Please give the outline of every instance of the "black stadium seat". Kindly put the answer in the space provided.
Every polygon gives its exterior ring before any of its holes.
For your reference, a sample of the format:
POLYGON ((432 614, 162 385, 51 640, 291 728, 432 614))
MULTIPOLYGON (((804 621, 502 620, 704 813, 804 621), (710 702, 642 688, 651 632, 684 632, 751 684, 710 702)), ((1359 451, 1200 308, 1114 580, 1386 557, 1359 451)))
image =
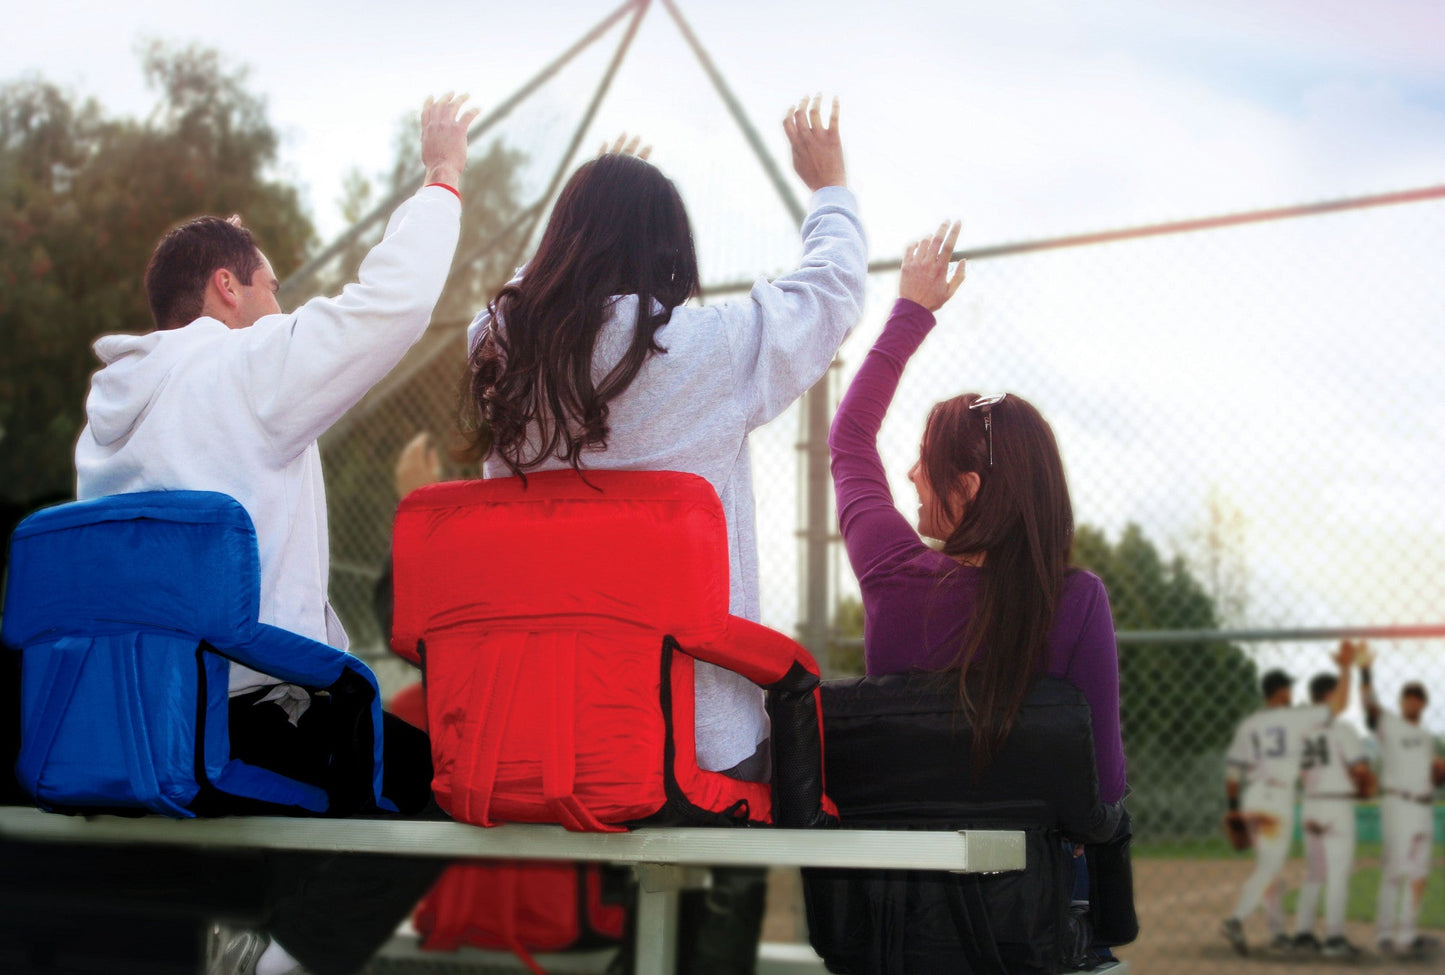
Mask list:
POLYGON ((971 733, 958 708, 957 674, 898 675, 830 681, 823 685, 826 781, 846 829, 927 829, 1004 828, 1025 830, 1028 868, 1021 874, 959 875, 944 872, 804 870, 804 883, 811 943, 834 972, 1050 972, 1064 970, 1082 945, 1119 945, 1137 936, 1128 853, 1128 819, 1120 804, 1106 805, 1099 800, 1089 708, 1081 692, 1063 680, 1044 677, 1031 692, 998 758, 976 780, 970 771, 971 733), (1070 913, 1073 867, 1064 839, 1086 845, 1092 889, 1088 920, 1070 913))

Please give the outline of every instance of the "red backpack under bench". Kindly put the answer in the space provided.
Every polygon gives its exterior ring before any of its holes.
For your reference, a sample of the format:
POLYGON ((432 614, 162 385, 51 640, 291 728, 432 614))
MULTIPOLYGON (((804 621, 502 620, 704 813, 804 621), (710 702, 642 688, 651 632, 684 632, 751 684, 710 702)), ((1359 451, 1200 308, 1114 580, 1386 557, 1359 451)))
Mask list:
MULTIPOLYGON (((454 951, 463 945, 512 952, 535 974, 546 975, 531 953, 594 949, 618 945, 624 937, 627 909, 622 868, 593 863, 533 861, 466 860, 450 865, 414 911, 412 921, 427 951, 454 951)), ((426 730, 425 695, 420 682, 405 687, 393 697, 387 710, 418 728, 426 730)))
POLYGON ((805 649, 781 633, 729 614, 727 530, 721 506, 710 484, 696 476, 672 472, 560 471, 510 478, 438 484, 413 492, 398 507, 393 540, 395 594, 392 649, 423 667, 438 802, 455 819, 485 826, 507 821, 559 823, 573 830, 612 831, 645 824, 822 826, 836 822, 836 810, 824 794, 817 666, 805 649), (694 742, 694 659, 738 672, 768 690, 774 778, 771 788, 698 768, 694 742))

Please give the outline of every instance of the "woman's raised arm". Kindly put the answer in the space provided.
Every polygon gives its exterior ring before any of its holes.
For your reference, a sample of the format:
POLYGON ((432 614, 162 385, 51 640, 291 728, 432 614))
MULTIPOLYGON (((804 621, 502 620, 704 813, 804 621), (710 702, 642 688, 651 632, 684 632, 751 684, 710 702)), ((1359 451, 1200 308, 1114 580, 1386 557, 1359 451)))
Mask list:
POLYGON ((747 298, 714 305, 727 343, 736 398, 750 430, 775 418, 824 375, 838 349, 861 315, 867 278, 866 242, 853 194, 848 190, 838 127, 838 105, 835 99, 829 124, 823 125, 819 99, 805 99, 789 111, 783 122, 797 175, 813 192, 802 227, 803 257, 797 270, 770 281, 759 279, 747 298))
POLYGON ((913 526, 895 507, 877 448, 877 435, 906 364, 936 323, 934 313, 960 288, 966 271, 961 261, 951 279, 947 269, 960 227, 943 224, 936 233, 906 248, 900 278, 900 296, 882 333, 859 368, 836 413, 830 433, 831 468, 842 535, 856 576, 861 579, 876 567, 907 555, 923 544, 913 526))

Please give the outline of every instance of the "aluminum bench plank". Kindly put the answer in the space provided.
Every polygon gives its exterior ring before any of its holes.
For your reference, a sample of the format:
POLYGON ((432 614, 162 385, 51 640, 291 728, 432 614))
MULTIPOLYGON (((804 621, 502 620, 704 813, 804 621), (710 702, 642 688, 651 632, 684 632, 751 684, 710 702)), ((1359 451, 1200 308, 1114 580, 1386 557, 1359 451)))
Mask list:
POLYGON ((765 828, 654 827, 619 834, 575 833, 553 825, 509 824, 486 829, 449 821, 234 817, 175 820, 163 817, 68 816, 25 807, 0 808, 0 838, 15 840, 206 846, 218 848, 281 849, 452 857, 572 860, 710 866, 784 866, 874 869, 926 869, 976 873, 1022 870, 1025 864, 1023 832, 1003 830, 973 830, 958 832, 862 830, 792 830, 765 828))

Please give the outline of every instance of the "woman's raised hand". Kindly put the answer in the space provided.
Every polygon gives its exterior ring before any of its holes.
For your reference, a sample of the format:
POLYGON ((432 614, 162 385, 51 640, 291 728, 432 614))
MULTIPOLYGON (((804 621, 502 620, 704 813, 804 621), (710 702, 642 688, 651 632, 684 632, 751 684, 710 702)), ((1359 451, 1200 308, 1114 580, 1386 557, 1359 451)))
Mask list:
POLYGON ((960 260, 952 277, 948 276, 948 266, 959 234, 961 223, 942 223, 937 232, 907 247, 903 256, 899 288, 900 297, 913 301, 932 311, 936 311, 952 297, 965 279, 965 262, 960 260))
POLYGON ((602 156, 612 154, 632 155, 643 161, 647 161, 652 150, 652 145, 640 146, 642 137, 635 135, 629 139, 626 133, 621 133, 610 147, 605 141, 601 144, 598 155, 602 156))
POLYGON ((820 111, 821 95, 811 99, 803 98, 783 119, 783 127, 791 146, 793 166, 797 174, 813 192, 827 186, 846 186, 846 175, 838 129, 839 101, 833 98, 831 114, 827 127, 823 125, 820 111))

